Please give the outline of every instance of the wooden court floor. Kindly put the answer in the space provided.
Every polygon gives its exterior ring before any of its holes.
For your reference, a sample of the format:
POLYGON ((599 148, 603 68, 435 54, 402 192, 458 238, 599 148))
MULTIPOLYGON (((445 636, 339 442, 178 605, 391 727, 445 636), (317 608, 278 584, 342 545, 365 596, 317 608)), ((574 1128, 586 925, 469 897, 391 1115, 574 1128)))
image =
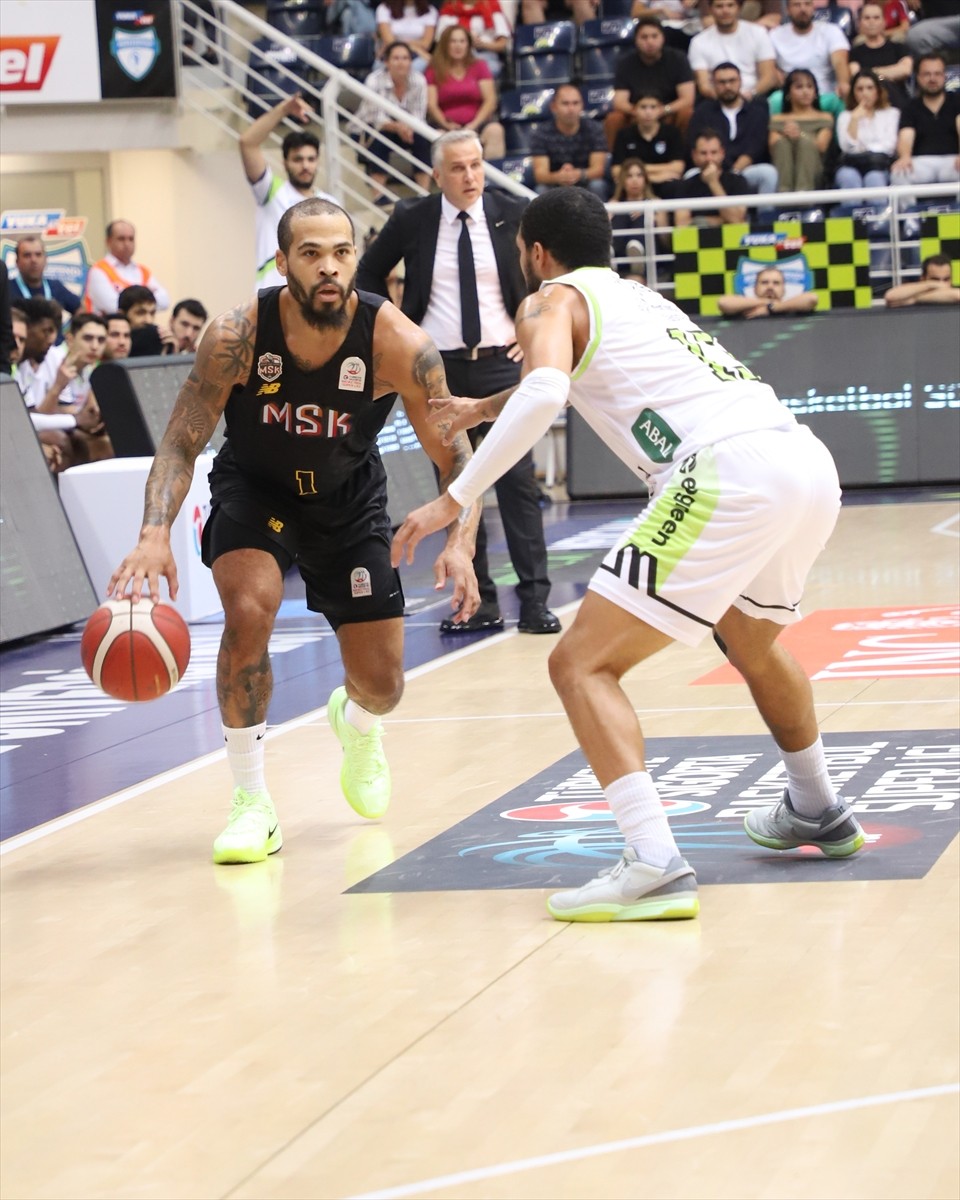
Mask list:
MULTIPOLYGON (((214 868, 207 858, 230 792, 226 764, 216 755, 10 847, 0 869, 0 1116, 0 1192, 5 1199, 94 1197, 833 1198, 945 1198, 958 1196, 958 858, 956 790, 942 808, 944 850, 921 878, 850 880, 831 862, 814 882, 770 881, 704 885, 699 922, 583 927, 549 920, 541 889, 503 887, 355 893, 347 889, 447 831, 576 750, 545 669, 553 641, 508 632, 413 672, 385 740, 395 782, 392 808, 381 824, 361 825, 338 795, 339 752, 321 709, 268 735, 268 770, 286 838, 283 850, 263 865, 214 868)), ((937 608, 956 625, 960 523, 954 501, 847 508, 805 596, 804 611, 937 608)), ((723 662, 712 642, 694 650, 673 646, 628 678, 649 739, 754 737, 764 732, 741 683, 692 684, 723 662)), ((941 663, 814 682, 823 731, 957 730, 958 676, 941 663)), ((757 863, 744 836, 735 853, 757 863)))

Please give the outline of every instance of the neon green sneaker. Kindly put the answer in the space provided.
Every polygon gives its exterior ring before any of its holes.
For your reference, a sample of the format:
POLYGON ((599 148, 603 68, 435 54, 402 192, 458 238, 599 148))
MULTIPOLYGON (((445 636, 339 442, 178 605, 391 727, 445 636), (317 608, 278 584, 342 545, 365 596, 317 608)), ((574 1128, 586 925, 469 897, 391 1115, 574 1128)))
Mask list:
POLYGON ((232 811, 225 830, 215 839, 213 850, 213 862, 220 864, 235 864, 261 862, 282 847, 282 836, 273 802, 268 792, 262 791, 249 793, 239 787, 234 790, 232 811))
POLYGON ((390 772, 382 747, 382 728, 380 724, 368 734, 362 734, 345 720, 344 711, 348 697, 344 687, 338 687, 332 694, 328 702, 328 719, 343 748, 344 758, 340 778, 343 793, 351 807, 365 819, 377 819, 385 813, 391 797, 391 781, 390 772))

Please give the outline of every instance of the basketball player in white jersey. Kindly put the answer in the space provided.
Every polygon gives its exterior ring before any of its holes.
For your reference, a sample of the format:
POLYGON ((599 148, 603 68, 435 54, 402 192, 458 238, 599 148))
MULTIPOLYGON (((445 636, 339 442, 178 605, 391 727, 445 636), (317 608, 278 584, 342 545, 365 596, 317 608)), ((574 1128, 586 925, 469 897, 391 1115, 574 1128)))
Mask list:
POLYGON ((577 617, 549 658, 550 676, 626 842, 622 860, 580 888, 552 895, 547 908, 559 920, 594 921, 690 918, 699 912, 695 873, 678 851, 645 761, 644 739, 633 707, 619 683, 626 672, 674 640, 694 646, 713 631, 748 684, 755 702, 782 753, 788 786, 780 803, 747 816, 746 831, 755 842, 778 851, 810 844, 832 858, 854 854, 865 841, 860 825, 830 784, 808 679, 797 662, 776 641, 783 627, 800 619, 798 605, 808 572, 833 530, 841 503, 837 472, 828 450, 781 405, 773 391, 670 302, 610 269, 610 224, 602 203, 584 189, 562 188, 534 200, 522 216, 518 240, 524 273, 533 291, 517 311, 516 330, 524 355, 524 376, 516 390, 484 400, 438 400, 431 403, 444 435, 497 418, 484 444, 444 496, 410 514, 395 536, 392 561, 410 560, 421 537, 449 524, 460 506, 471 503, 547 431, 568 401, 650 489, 650 502, 592 578, 577 617))

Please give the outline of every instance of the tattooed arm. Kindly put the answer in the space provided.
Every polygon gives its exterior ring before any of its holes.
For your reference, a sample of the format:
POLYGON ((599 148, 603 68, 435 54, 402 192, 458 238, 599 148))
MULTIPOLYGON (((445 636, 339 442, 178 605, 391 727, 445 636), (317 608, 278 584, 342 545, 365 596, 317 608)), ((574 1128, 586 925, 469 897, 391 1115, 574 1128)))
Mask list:
POLYGON ((428 420, 428 400, 449 395, 442 360, 431 339, 392 305, 385 305, 378 312, 374 341, 375 394, 398 391, 403 399, 406 412, 423 448, 438 469, 441 497, 433 503, 441 517, 435 527, 447 529, 447 544, 434 565, 436 588, 441 589, 448 578, 453 580, 452 606, 455 621, 466 621, 479 607, 479 594, 472 562, 481 507, 479 500, 462 507, 447 494, 450 484, 459 477, 471 456, 470 442, 462 431, 444 442, 440 430, 428 420))
POLYGON ((146 583, 153 601, 159 601, 159 577, 167 577, 171 598, 175 600, 178 588, 176 567, 170 549, 170 529, 190 487, 196 458, 207 445, 234 386, 245 382, 251 370, 256 330, 256 300, 222 314, 211 325, 200 342, 192 370, 180 392, 147 479, 143 521, 137 546, 123 561, 110 580, 107 592, 121 598, 132 580, 131 595, 138 601, 146 583))

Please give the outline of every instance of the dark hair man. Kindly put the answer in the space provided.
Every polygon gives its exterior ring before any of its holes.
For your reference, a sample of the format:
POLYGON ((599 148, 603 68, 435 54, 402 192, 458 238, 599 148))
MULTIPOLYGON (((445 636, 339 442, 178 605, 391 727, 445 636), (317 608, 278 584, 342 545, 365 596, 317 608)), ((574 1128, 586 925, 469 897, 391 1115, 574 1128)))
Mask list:
POLYGON ((888 290, 885 294, 884 298, 886 306, 895 308, 913 306, 920 304, 960 304, 960 289, 953 284, 953 267, 950 258, 942 254, 928 257, 921 265, 921 275, 918 281, 901 284, 888 290))
POLYGON ((647 764, 644 738, 632 703, 620 684, 624 674, 675 640, 693 647, 714 631, 740 673, 782 753, 788 788, 779 804, 752 809, 745 822, 750 838, 772 850, 814 845, 830 857, 850 856, 864 844, 863 830, 830 783, 809 682, 800 665, 776 642, 785 625, 798 621, 797 601, 808 572, 835 526, 841 493, 832 456, 755 375, 664 297, 610 270, 610 222, 602 203, 580 189, 561 189, 532 201, 522 218, 519 239, 523 271, 533 292, 517 311, 517 330, 524 353, 524 377, 517 390, 486 400, 449 400, 433 404, 435 422, 448 434, 496 415, 492 430, 448 495, 411 513, 394 537, 393 561, 410 560, 420 539, 446 523, 548 429, 566 402, 575 407, 620 459, 650 486, 651 501, 595 573, 577 616, 550 657, 550 676, 627 844, 621 861, 582 887, 551 896, 547 909, 558 920, 593 921, 691 918, 699 912, 695 874, 678 850, 647 764))
MULTIPOLYGON (((56 301, 64 312, 71 315, 78 311, 82 300, 59 280, 46 278, 47 252, 42 237, 38 235, 29 235, 20 238, 17 243, 15 262, 17 273, 10 278, 8 287, 11 303, 16 304, 22 299, 43 298, 56 301)), ((62 330, 57 341, 62 340, 62 330)))
MULTIPOLYGON (((381 745, 381 716, 394 708, 403 694, 403 596, 400 580, 390 561, 390 520, 386 506, 386 476, 375 442, 399 392, 420 442, 436 464, 444 490, 471 457, 468 439, 459 434, 447 448, 427 418, 427 399, 449 394, 434 342, 387 301, 356 289, 357 255, 353 225, 345 210, 321 198, 309 198, 288 210, 279 223, 277 264, 287 286, 267 289, 214 320, 201 340, 194 367, 181 390, 148 478, 141 539, 109 581, 112 594, 159 597, 159 577, 165 576, 175 599, 178 573, 170 550, 170 528, 188 491, 196 459, 224 414, 228 435, 210 473, 212 512, 203 532, 203 560, 212 570, 225 614, 216 684, 228 757, 236 785, 229 825, 213 844, 215 862, 260 862, 283 844, 276 813, 264 776, 264 736, 272 683, 268 644, 284 589, 284 574, 296 563, 305 583, 308 608, 326 615, 338 638, 346 682, 329 697, 328 716, 345 752, 340 782, 348 802, 362 817, 378 819, 390 803, 390 773, 381 745)), ((479 604, 471 562, 479 509, 473 505, 458 510, 434 569, 438 587, 451 580, 456 619, 468 619, 479 604)))

